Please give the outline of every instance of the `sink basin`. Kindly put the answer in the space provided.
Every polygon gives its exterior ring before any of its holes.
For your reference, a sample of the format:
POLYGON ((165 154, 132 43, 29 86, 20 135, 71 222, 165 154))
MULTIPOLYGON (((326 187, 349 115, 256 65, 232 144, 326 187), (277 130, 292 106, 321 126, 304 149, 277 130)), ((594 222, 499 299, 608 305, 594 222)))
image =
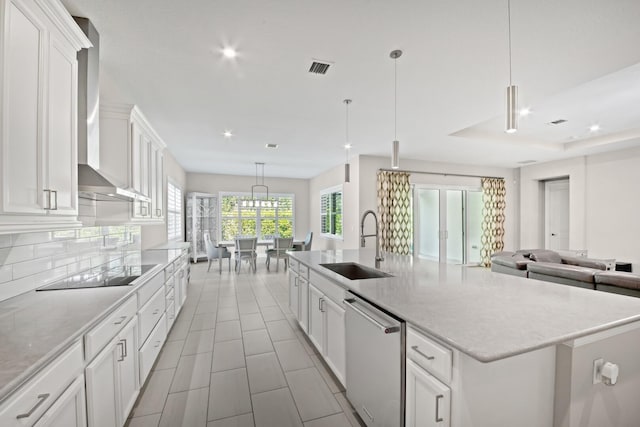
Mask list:
POLYGON ((352 262, 346 262, 344 263, 335 263, 319 264, 323 267, 333 271, 338 274, 348 279, 353 280, 370 279, 375 278, 394 277, 387 273, 352 262))

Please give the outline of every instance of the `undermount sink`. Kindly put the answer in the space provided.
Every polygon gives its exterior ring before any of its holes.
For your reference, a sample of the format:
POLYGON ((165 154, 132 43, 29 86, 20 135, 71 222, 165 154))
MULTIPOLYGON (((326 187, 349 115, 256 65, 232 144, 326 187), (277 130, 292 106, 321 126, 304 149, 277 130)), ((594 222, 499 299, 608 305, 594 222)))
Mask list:
POLYGON ((319 264, 319 265, 332 271, 350 280, 356 280, 378 278, 393 277, 392 275, 375 269, 351 262, 346 262, 342 263, 335 263, 319 264))

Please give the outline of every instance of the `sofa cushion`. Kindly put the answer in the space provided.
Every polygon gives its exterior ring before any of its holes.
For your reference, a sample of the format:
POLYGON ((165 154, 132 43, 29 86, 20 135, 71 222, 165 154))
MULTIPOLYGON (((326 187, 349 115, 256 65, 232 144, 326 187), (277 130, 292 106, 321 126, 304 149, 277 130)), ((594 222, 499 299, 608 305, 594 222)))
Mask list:
POLYGON ((594 259, 582 257, 573 257, 563 256, 561 261, 565 264, 578 266, 591 268, 601 270, 606 270, 607 266, 604 262, 594 259))
POLYGON ((530 258, 534 261, 539 262, 558 263, 558 264, 562 263, 562 258, 557 252, 549 250, 533 250, 530 254, 530 258))
POLYGON ((535 262, 527 265, 528 271, 541 274, 591 283, 594 283, 594 276, 598 270, 588 268, 550 262, 535 262))
POLYGON ((532 261, 518 254, 514 254, 512 255, 503 255, 493 256, 491 260, 492 264, 496 264, 512 268, 519 270, 527 270, 527 264, 531 263, 532 261))
POLYGON ((616 286, 631 289, 635 289, 640 290, 640 275, 624 272, 605 271, 607 272, 600 272, 596 273, 595 278, 596 284, 603 284, 616 286))
POLYGON ((515 254, 514 252, 510 251, 501 251, 499 252, 493 253, 491 256, 491 258, 501 256, 511 256, 515 254))

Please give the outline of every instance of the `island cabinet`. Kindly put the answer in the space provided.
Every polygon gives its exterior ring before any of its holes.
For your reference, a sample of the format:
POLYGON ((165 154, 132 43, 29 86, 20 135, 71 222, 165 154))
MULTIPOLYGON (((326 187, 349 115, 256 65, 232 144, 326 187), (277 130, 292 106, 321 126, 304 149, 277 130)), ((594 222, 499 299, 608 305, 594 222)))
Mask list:
POLYGON ((4 427, 21 427, 30 426, 81 427, 86 426, 86 409, 84 393, 83 358, 82 342, 78 341, 51 362, 37 375, 23 385, 19 389, 0 404, 0 425, 4 427))
POLYGON ((448 346, 409 324, 406 339, 406 427, 457 426, 490 427, 495 426, 553 426, 554 398, 555 346, 487 363, 480 362, 448 346))
POLYGON ((300 326, 305 333, 308 333, 309 313, 309 268, 293 259, 289 259, 289 306, 292 312, 296 317, 300 326))
POLYGON ((345 384, 346 355, 345 336, 345 311, 343 304, 345 293, 344 289, 312 270, 309 273, 308 296, 308 336, 333 372, 341 383, 345 384))
POLYGON ((129 223, 146 224, 164 222, 164 162, 163 151, 166 145, 140 110, 135 105, 123 104, 101 103, 100 108, 100 164, 97 170, 115 184, 133 190, 141 196, 132 203, 113 201, 98 203, 96 209, 96 224, 129 223))
POLYGON ((79 50, 92 45, 59 1, 1 0, 0 7, 3 24, 0 30, 0 90, 3 106, 0 110, 0 158, 0 232, 10 232, 80 226, 77 220, 78 207, 77 188, 77 93, 78 67, 76 55, 79 50))
POLYGON ((89 427, 119 427, 123 426, 139 392, 138 369, 138 319, 136 315, 137 302, 134 295, 91 331, 85 335, 85 345, 88 360, 92 360, 85 368, 88 423, 89 427), (106 346, 95 355, 96 351, 102 347, 106 340, 106 346))

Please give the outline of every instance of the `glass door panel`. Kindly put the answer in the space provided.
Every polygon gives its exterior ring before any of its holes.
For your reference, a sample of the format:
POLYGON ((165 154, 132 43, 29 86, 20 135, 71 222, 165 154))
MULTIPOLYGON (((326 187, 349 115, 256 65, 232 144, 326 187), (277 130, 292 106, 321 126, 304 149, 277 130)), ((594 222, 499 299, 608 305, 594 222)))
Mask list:
POLYGON ((446 206, 446 227, 442 227, 445 231, 446 247, 446 262, 449 263, 459 264, 463 263, 464 257, 464 222, 463 199, 463 190, 440 190, 445 194, 446 206))
POLYGON ((440 211, 439 190, 421 189, 417 190, 418 198, 417 209, 418 211, 416 217, 417 223, 415 228, 417 237, 418 255, 423 258, 432 260, 439 261, 440 246, 439 231, 440 211))
POLYGON ((480 254, 482 246, 481 240, 482 232, 482 210, 483 204, 481 191, 467 191, 467 203, 466 246, 466 264, 479 264, 481 261, 481 254, 480 254))

